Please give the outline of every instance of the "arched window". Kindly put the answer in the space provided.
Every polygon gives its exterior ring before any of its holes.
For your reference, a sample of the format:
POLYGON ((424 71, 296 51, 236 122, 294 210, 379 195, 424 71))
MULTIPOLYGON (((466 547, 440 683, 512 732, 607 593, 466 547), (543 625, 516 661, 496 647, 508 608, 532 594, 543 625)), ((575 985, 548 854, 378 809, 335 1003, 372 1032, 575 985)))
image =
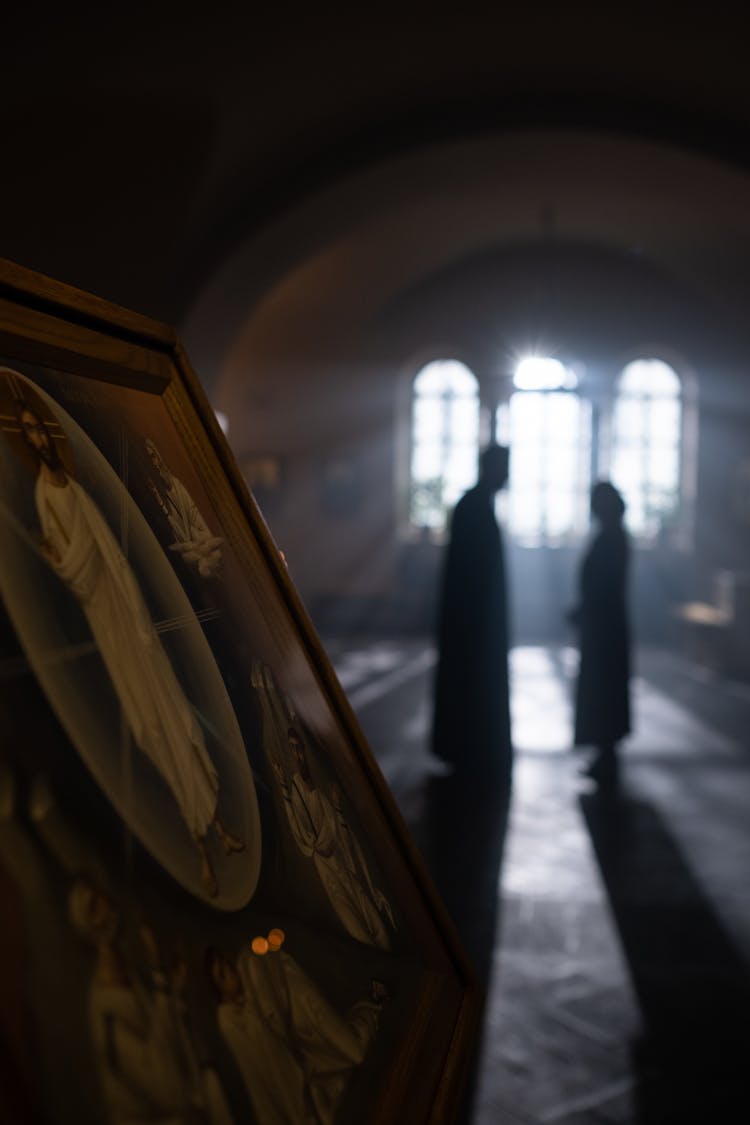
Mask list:
POLYGON ((530 546, 557 545, 584 532, 587 525, 591 453, 591 405, 576 392, 577 380, 574 372, 553 358, 530 357, 520 362, 514 375, 514 392, 507 407, 498 415, 498 440, 509 442, 511 447, 507 521, 509 530, 521 543, 530 546))
POLYGON ((440 529, 445 527, 447 515, 465 490, 476 482, 479 433, 479 400, 477 379, 465 365, 455 360, 437 360, 425 365, 414 379, 412 399, 410 521, 413 526, 440 529))
POLYGON ((611 462, 610 478, 622 492, 627 504, 627 523, 633 533, 646 539, 655 537, 665 522, 676 515, 680 499, 682 411, 682 387, 680 378, 671 366, 659 359, 639 359, 628 364, 623 370, 618 382, 612 419, 611 462))

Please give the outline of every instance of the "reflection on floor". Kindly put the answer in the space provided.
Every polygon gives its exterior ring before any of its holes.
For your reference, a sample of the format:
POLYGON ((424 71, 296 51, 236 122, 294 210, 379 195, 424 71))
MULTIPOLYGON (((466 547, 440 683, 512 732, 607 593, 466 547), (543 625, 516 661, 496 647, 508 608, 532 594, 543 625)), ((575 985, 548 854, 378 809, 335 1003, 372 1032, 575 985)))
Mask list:
POLYGON ((664 1125, 730 1125, 745 1120, 749 1098, 750 992, 747 963, 750 952, 750 687, 714 680, 699 668, 665 652, 641 652, 634 690, 636 732, 624 748, 624 783, 617 799, 602 797, 579 780, 580 757, 571 753, 571 689, 576 657, 570 649, 520 648, 512 656, 513 723, 517 757, 510 809, 495 793, 458 792, 452 779, 441 775, 427 754, 430 676, 435 657, 429 645, 415 640, 355 644, 332 640, 327 646, 337 672, 488 992, 484 1032, 463 1117, 465 1125, 628 1122, 664 1125))

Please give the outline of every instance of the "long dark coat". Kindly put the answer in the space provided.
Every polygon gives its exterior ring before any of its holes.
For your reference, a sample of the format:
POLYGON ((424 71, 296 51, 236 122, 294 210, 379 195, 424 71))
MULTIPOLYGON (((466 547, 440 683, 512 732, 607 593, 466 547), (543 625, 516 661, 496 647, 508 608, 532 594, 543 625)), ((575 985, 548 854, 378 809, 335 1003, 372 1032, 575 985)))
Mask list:
POLYGON ((630 732, 630 634, 627 604, 627 588, 629 564, 629 545, 626 531, 619 525, 603 528, 593 541, 582 563, 580 574, 580 600, 577 616, 580 632, 580 664, 577 684, 574 740, 576 745, 603 746, 614 744, 630 732))
POLYGON ((511 743, 508 676, 508 636, 505 568, 502 540, 493 509, 493 493, 479 484, 464 495, 455 508, 443 571, 438 614, 438 661, 435 683, 433 735, 433 753, 457 766, 510 769, 511 743))

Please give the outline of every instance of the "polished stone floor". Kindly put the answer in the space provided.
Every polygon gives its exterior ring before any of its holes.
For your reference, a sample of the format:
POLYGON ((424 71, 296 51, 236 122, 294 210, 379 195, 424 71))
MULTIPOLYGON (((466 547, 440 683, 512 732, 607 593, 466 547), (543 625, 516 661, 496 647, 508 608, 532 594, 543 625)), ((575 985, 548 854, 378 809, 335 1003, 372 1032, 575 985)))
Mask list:
POLYGON ((622 783, 616 794, 601 793, 580 778, 581 757, 571 751, 571 695, 576 653, 564 648, 517 648, 512 655, 512 702, 516 764, 510 802, 491 787, 464 786, 438 771, 427 753, 430 677, 435 655, 427 641, 347 641, 331 638, 325 647, 487 991, 484 1029, 462 1115, 463 1125, 636 1123, 640 1125, 731 1125, 750 1119, 750 684, 718 680, 709 671, 665 651, 641 651, 634 688, 635 733, 624 746, 622 783))

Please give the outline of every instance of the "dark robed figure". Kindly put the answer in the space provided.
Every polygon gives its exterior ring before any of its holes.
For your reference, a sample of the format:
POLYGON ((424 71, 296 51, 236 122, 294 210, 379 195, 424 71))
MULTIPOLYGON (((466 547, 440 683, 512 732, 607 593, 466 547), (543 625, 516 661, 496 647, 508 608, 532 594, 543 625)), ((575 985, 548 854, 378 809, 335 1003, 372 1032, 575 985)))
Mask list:
POLYGON ((616 781, 616 745, 630 730, 629 678, 630 674, 630 636, 627 605, 627 585, 629 561, 629 544, 623 521, 625 506, 619 492, 609 482, 601 481, 593 487, 591 497, 591 511, 601 526, 585 556, 580 570, 580 603, 572 615, 580 631, 580 662, 576 696, 575 745, 596 747, 598 754, 588 771, 599 782, 616 781))
POLYGON ((501 534, 494 513, 494 495, 506 483, 508 474, 508 449, 492 445, 481 455, 479 482, 460 499, 453 514, 442 579, 438 623, 439 654, 435 686, 433 737, 433 754, 461 769, 493 770, 509 778, 512 764, 508 676, 508 636, 505 568, 501 534))

